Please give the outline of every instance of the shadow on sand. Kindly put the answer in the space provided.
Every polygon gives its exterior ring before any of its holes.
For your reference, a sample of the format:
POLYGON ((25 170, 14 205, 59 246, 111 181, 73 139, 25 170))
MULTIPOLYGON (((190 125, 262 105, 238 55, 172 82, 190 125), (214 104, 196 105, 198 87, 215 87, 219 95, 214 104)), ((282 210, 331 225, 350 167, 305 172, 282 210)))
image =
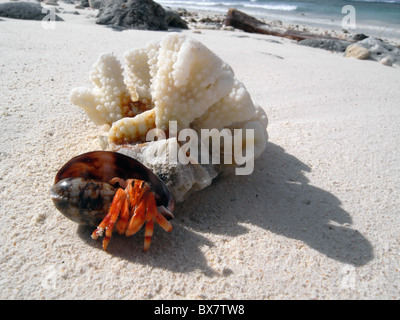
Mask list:
MULTIPOLYGON (((149 253, 142 252, 144 235, 142 230, 132 237, 114 235, 108 247, 108 253, 129 261, 179 272, 187 272, 198 269, 208 276, 219 275, 216 271, 209 267, 201 248, 205 246, 213 247, 213 243, 201 234, 218 234, 232 237, 247 233, 248 229, 239 223, 253 224, 267 231, 293 239, 297 239, 330 258, 354 266, 362 266, 373 259, 373 249, 368 240, 360 233, 350 227, 352 220, 350 215, 342 209, 340 200, 328 192, 309 184, 304 172, 309 172, 310 168, 275 144, 268 143, 266 150, 255 164, 255 171, 250 176, 226 176, 217 180, 209 187, 193 195, 182 204, 178 204, 175 213, 175 218, 172 222, 174 230, 168 234, 156 227, 149 253), (226 189, 235 190, 223 199, 216 198, 214 194, 223 194, 226 189)), ((81 238, 90 245, 101 249, 101 242, 91 240, 90 235, 93 229, 80 226, 77 231, 81 238)))

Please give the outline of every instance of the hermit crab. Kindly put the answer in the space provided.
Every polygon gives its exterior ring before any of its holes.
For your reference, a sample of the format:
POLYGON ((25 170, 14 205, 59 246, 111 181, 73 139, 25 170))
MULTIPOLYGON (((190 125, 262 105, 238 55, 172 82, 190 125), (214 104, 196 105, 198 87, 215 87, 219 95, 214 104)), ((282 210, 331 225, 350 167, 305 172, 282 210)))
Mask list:
POLYGON ((104 237, 102 248, 106 249, 113 230, 130 235, 136 232, 145 224, 145 251, 149 247, 154 224, 158 224, 167 231, 171 231, 170 219, 176 203, 182 202, 192 193, 208 187, 221 171, 235 167, 235 175, 251 174, 254 162, 265 149, 268 137, 267 132, 268 119, 263 108, 254 104, 244 84, 237 79, 231 66, 200 42, 182 34, 170 33, 158 41, 149 42, 144 48, 133 48, 125 53, 125 67, 114 54, 103 53, 94 64, 89 77, 94 87, 77 87, 72 89, 70 99, 73 104, 82 108, 93 122, 102 129, 99 139, 100 148, 113 151, 98 151, 84 154, 72 159, 58 172, 51 194, 56 207, 72 220, 97 226, 92 238, 104 237))
POLYGON ((103 236, 103 249, 106 250, 113 231, 130 236, 136 233, 145 223, 145 232, 144 251, 148 251, 153 233, 154 224, 160 225, 165 231, 170 232, 172 227, 168 220, 172 218, 175 202, 172 194, 162 180, 157 177, 154 173, 138 161, 123 154, 107 151, 94 151, 77 156, 68 161, 57 173, 54 184, 51 190, 51 197, 58 210, 73 221, 84 224, 98 225, 92 234, 93 239, 103 236))

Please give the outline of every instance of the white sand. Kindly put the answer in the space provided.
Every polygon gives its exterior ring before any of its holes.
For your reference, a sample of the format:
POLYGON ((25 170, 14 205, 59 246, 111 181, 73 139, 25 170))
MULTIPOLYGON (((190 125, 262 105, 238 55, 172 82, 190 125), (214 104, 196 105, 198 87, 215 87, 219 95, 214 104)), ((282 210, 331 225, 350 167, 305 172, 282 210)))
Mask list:
POLYGON ((69 102, 69 91, 76 86, 89 85, 88 76, 94 62, 102 52, 113 52, 121 57, 128 48, 142 47, 150 40, 162 38, 166 32, 123 31, 119 32, 97 25, 80 10, 81 16, 61 15, 66 21, 57 24, 55 30, 43 30, 40 22, 3 19, 0 23, 0 114, 2 126, 0 144, 0 299, 245 299, 399 299, 400 161, 400 68, 383 66, 379 62, 350 59, 326 51, 300 46, 286 39, 237 32, 202 30, 201 34, 184 31, 202 42, 228 62, 248 89, 254 101, 264 107, 269 117, 269 143, 251 176, 221 178, 210 187, 194 195, 176 208, 173 233, 168 234, 157 227, 149 252, 142 253, 143 231, 133 237, 113 236, 107 253, 101 249, 101 242, 90 239, 91 228, 80 227, 58 213, 48 195, 57 169, 73 156, 99 148, 96 138, 99 131, 81 110, 69 102))

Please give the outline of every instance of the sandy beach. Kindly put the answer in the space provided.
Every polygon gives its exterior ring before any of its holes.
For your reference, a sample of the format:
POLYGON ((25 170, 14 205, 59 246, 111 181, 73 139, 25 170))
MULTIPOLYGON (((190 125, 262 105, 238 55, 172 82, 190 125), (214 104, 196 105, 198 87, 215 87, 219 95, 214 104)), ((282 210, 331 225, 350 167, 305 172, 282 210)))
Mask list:
POLYGON ((68 98, 72 88, 84 85, 90 86, 89 73, 100 54, 113 52, 121 61, 127 49, 144 47, 150 40, 160 40, 167 32, 130 30, 118 31, 95 23, 96 10, 75 8, 60 2, 61 7, 78 11, 79 15, 59 13, 64 22, 56 22, 55 29, 44 30, 40 21, 0 18, 0 117, 2 125, 0 144, 0 299, 358 299, 400 299, 400 170, 400 108, 400 66, 387 67, 376 61, 345 58, 343 54, 302 46, 288 39, 239 31, 198 29, 174 30, 199 40, 229 64, 246 87, 255 103, 262 106, 268 116, 268 142, 265 152, 256 160, 253 175, 220 177, 210 186, 176 206, 172 233, 166 233, 157 226, 149 252, 143 253, 143 230, 131 237, 113 236, 107 252, 102 250, 100 241, 91 240, 92 227, 79 226, 57 212, 48 194, 58 168, 75 155, 100 149, 97 138, 101 130, 90 121, 83 110, 73 105, 68 98))

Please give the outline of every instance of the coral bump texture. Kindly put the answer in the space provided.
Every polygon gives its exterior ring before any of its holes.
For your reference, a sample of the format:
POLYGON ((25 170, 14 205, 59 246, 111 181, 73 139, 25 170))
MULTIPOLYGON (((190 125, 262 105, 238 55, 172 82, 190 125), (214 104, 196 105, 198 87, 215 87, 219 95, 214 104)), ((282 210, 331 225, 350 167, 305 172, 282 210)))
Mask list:
POLYGON ((91 119, 98 125, 109 125, 108 141, 112 145, 143 142, 149 129, 158 128, 168 132, 168 125, 171 120, 177 121, 178 129, 192 128, 197 131, 201 129, 220 129, 232 126, 240 129, 250 122, 259 122, 255 126, 260 132, 257 136, 265 140, 259 147, 265 146, 267 118, 261 107, 255 107, 248 92, 243 84, 237 80, 231 67, 201 43, 191 38, 174 33, 166 36, 159 42, 152 42, 142 49, 133 49, 125 53, 125 71, 115 56, 111 54, 102 54, 94 66, 90 77, 96 88, 74 88, 71 93, 71 100, 74 104, 84 108, 91 119))

